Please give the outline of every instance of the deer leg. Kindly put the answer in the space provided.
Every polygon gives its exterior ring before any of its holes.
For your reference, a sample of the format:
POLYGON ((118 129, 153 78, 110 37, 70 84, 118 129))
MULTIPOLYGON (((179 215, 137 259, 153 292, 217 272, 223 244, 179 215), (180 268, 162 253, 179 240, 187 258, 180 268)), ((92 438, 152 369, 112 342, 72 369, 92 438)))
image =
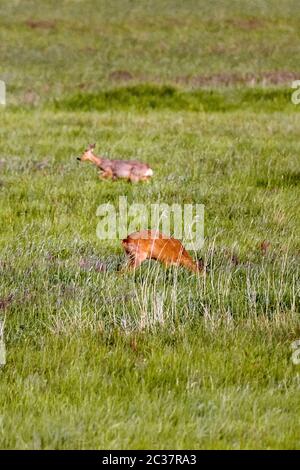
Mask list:
POLYGON ((149 181, 151 177, 149 176, 143 176, 142 178, 141 176, 141 181, 145 181, 148 182, 149 181))
POLYGON ((113 179, 114 177, 114 176, 111 170, 104 170, 106 171, 101 171, 99 174, 99 178, 102 179, 113 179))
POLYGON ((135 269, 139 267, 142 263, 142 262, 146 260, 147 256, 147 254, 141 253, 143 254, 138 254, 134 259, 131 264, 132 264, 133 269, 135 269))
POLYGON ((129 254, 126 250, 126 252, 128 256, 128 260, 125 270, 134 270, 139 267, 142 263, 144 261, 147 259, 147 253, 137 251, 137 252, 134 253, 130 252, 129 254))
POLYGON ((130 182, 133 183, 139 182, 140 178, 139 176, 131 174, 129 178, 130 182))

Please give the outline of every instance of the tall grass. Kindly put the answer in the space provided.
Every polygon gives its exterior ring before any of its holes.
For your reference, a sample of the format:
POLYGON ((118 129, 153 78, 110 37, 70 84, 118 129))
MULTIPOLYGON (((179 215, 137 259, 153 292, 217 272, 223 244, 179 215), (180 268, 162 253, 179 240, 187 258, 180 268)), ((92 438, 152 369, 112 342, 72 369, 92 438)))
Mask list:
POLYGON ((0 78, 7 84, 7 106, 0 108, 0 325, 4 324, 6 364, 0 367, 0 448, 49 449, 92 448, 217 449, 273 448, 292 449, 299 447, 299 366, 292 361, 291 344, 300 337, 299 302, 300 219, 299 214, 299 107, 291 104, 291 81, 297 78, 300 18, 297 0, 237 2, 171 1, 61 1, 59 11, 51 0, 14 2, 5 0, 0 3, 0 78), (205 246, 191 255, 203 258, 208 271, 201 277, 182 269, 166 269, 156 262, 146 262, 134 273, 120 273, 126 259, 119 240, 99 240, 96 235, 98 205, 109 202, 118 206, 119 196, 127 196, 128 203, 205 204, 205 246), (96 142, 98 154, 147 162, 155 171, 149 184, 131 185, 124 181, 100 181, 93 167, 78 163, 76 158, 90 142, 96 142))
POLYGON ((291 100, 291 89, 286 88, 266 89, 261 88, 218 90, 201 90, 185 91, 169 86, 164 86, 160 87, 156 85, 143 84, 129 87, 115 88, 111 90, 103 91, 99 91, 96 93, 78 93, 69 97, 54 101, 54 108, 59 110, 82 111, 104 111, 112 109, 122 110, 127 109, 144 110, 161 110, 205 112, 228 112, 236 110, 249 110, 262 113, 267 112, 285 111, 295 112, 299 111, 299 107, 295 106, 291 100))

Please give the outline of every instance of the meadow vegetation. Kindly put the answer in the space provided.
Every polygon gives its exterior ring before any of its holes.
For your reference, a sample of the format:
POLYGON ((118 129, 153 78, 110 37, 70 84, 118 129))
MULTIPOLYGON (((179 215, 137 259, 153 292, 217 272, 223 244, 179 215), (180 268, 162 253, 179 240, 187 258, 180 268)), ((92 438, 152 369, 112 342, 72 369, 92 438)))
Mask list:
POLYGON ((225 448, 299 448, 300 423, 299 366, 291 362, 291 343, 300 338, 299 301, 300 222, 299 209, 300 187, 299 144, 300 106, 291 104, 291 81, 299 78, 300 10, 297 0, 240 2, 236 1, 117 1, 42 1, 26 0, 22 2, 3 0, 0 6, 0 79, 7 83, 7 105, 0 108, 0 319, 5 322, 6 365, 0 367, 0 448, 158 448, 225 448), (125 259, 119 240, 100 241, 96 235, 98 205, 108 202, 117 204, 120 195, 126 195, 129 203, 201 203, 205 205, 205 242, 202 250, 192 256, 202 256, 209 269, 206 276, 198 277, 182 269, 168 269, 148 261, 135 274, 121 275, 118 271, 125 259), (99 181, 95 168, 75 161, 89 142, 96 142, 99 153, 114 157, 137 158, 150 164, 156 174, 149 183, 132 185, 124 181, 99 181))

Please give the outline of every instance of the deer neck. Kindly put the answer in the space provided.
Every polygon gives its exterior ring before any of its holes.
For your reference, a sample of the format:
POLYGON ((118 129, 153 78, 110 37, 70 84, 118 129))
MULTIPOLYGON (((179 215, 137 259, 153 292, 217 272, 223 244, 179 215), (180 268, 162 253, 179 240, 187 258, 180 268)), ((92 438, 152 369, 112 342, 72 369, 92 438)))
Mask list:
POLYGON ((90 157, 90 161, 96 165, 99 166, 101 165, 102 159, 100 157, 93 155, 90 157))

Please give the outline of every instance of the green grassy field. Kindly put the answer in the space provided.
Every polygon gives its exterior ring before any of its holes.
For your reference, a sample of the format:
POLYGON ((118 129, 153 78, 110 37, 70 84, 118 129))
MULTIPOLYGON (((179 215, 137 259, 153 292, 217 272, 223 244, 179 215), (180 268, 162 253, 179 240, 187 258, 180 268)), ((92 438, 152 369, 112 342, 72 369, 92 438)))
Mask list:
POLYGON ((6 364, 0 367, 0 447, 33 449, 106 448, 206 449, 275 448, 291 449, 300 448, 300 365, 293 365, 291 343, 300 338, 299 301, 300 222, 299 209, 300 185, 299 144, 300 106, 291 104, 292 80, 299 78, 300 10, 297 0, 240 2, 236 1, 112 1, 3 1, 0 6, 0 78, 7 84, 7 106, 0 106, 0 320, 5 321, 6 364), (206 276, 198 277, 184 270, 168 270, 152 262, 146 263, 134 274, 122 275, 117 271, 125 260, 119 240, 101 241, 96 236, 98 205, 108 202, 116 203, 123 194, 130 201, 148 205, 158 201, 170 204, 200 203, 205 205, 205 244, 199 253, 210 268, 206 276), (152 165, 155 175, 149 183, 132 185, 123 181, 99 181, 95 168, 75 161, 89 142, 96 142, 99 153, 124 158, 137 158, 152 165))

